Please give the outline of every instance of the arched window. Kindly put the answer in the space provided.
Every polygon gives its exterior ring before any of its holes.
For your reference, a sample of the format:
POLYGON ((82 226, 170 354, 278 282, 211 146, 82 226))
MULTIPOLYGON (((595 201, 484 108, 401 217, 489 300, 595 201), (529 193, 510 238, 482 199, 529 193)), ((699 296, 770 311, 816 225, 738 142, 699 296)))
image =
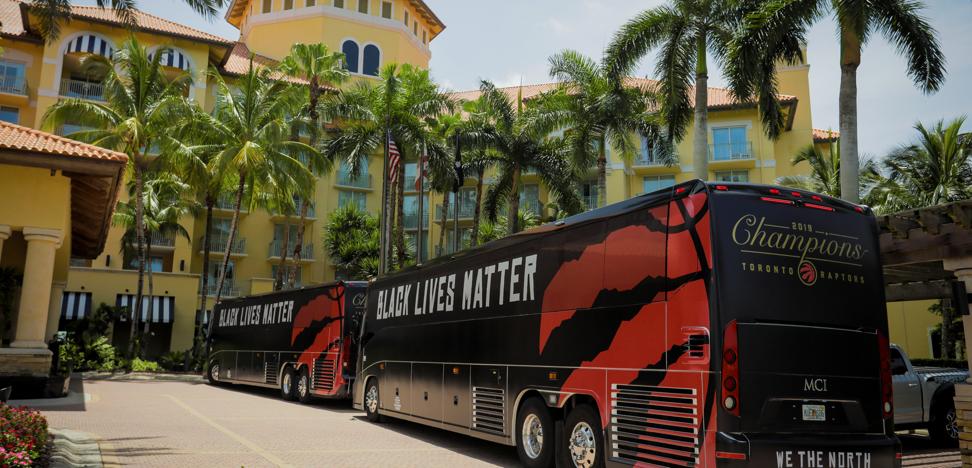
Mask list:
POLYGON ((363 69, 362 73, 366 75, 378 76, 380 63, 380 52, 377 46, 370 44, 364 47, 363 58, 363 69))
POLYGON ((342 45, 342 51, 345 57, 345 69, 346 69, 353 73, 357 73, 359 70, 359 47, 357 43, 352 40, 346 40, 342 45))

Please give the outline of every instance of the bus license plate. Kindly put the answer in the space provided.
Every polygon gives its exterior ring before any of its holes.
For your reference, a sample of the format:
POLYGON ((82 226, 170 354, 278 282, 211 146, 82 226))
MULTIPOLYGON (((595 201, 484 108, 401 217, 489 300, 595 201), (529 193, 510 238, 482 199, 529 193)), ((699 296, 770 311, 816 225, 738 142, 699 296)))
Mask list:
POLYGON ((805 421, 821 421, 821 422, 826 420, 825 411, 825 405, 804 404, 802 407, 802 419, 805 421))

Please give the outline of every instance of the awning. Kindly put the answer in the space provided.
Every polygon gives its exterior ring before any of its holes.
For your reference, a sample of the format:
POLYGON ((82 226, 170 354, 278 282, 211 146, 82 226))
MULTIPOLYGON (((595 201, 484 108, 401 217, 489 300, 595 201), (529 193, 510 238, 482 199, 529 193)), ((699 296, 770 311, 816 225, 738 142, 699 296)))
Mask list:
POLYGON ((210 319, 212 314, 212 310, 206 310, 204 314, 201 310, 197 310, 196 317, 196 323, 204 326, 208 325, 210 319))
POLYGON ((163 52, 159 62, 164 66, 181 69, 185 71, 190 71, 190 64, 188 58, 181 52, 177 50, 168 50, 163 52))
POLYGON ((100 55, 110 59, 114 51, 110 44, 105 40, 93 34, 87 34, 78 37, 71 42, 66 52, 85 52, 100 55))
MULTIPOLYGON (((174 315, 175 299, 173 296, 143 296, 141 320, 153 323, 171 323, 174 315), (148 316, 150 305, 152 303, 152 317, 148 316)), ((118 294, 117 297, 116 305, 120 307, 128 307, 130 310, 135 307, 136 299, 136 295, 132 294, 118 294)), ((127 316, 123 314, 122 319, 127 320, 127 316)))
POLYGON ((88 292, 73 292, 65 291, 62 296, 61 309, 61 318, 68 320, 78 320, 83 318, 90 314, 91 310, 91 303, 92 293, 88 292))

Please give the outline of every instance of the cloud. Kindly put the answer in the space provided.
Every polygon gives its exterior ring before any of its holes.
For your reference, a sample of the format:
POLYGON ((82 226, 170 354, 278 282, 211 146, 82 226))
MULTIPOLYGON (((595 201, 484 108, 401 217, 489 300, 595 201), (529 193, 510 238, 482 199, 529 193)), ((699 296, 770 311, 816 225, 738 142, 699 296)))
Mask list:
POLYGON ((565 34, 573 31, 573 27, 558 19, 553 17, 549 17, 544 22, 544 26, 552 31, 557 34, 565 34))

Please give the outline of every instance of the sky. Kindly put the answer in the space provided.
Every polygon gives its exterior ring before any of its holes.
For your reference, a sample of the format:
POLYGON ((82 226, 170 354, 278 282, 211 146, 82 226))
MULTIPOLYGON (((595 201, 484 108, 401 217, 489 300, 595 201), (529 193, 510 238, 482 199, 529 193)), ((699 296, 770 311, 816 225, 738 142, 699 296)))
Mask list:
MULTIPOLYGON (((573 49, 597 59, 616 30, 640 11, 664 3, 660 0, 425 0, 447 27, 431 44, 432 56, 430 67, 433 77, 444 87, 451 90, 475 89, 481 79, 488 79, 501 86, 549 82, 547 58, 563 49, 573 49)), ((972 22, 972 0, 927 0, 924 14, 939 33, 939 39, 948 62, 946 84, 935 94, 925 95, 916 88, 905 72, 905 61, 880 34, 875 34, 865 48, 858 74, 859 142, 861 153, 871 157, 882 157, 895 147, 913 141, 915 122, 933 123, 940 119, 950 120, 972 111, 972 41, 968 30, 972 22)), ((812 116, 814 128, 838 130, 839 49, 833 18, 827 17, 812 28, 808 38, 812 116)), ((139 0, 138 5, 148 12, 232 39, 238 38, 239 32, 220 17, 210 21, 200 17, 178 0, 139 0)), ((642 59, 636 75, 653 77, 653 54, 642 59)), ((709 86, 723 86, 727 83, 719 70, 710 68, 709 86)), ((972 131, 971 121, 964 126, 965 131, 972 131)), ((86 0, 77 3, 93 4, 95 0, 86 0)))

